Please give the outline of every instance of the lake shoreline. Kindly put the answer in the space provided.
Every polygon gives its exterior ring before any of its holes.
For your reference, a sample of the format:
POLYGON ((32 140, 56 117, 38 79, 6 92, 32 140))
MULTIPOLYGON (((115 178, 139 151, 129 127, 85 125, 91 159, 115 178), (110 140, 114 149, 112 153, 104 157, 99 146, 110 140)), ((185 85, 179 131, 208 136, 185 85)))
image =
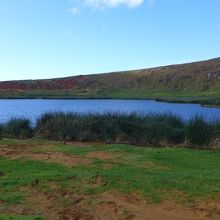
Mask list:
POLYGON ((195 104, 180 103, 182 104, 165 102, 161 100, 150 100, 144 99, 140 100, 130 99, 72 99, 0 99, 0 123, 5 122, 14 117, 25 117, 30 119, 33 125, 39 117, 43 114, 47 112, 55 112, 59 111, 66 112, 83 113, 81 114, 96 113, 102 114, 107 113, 118 113, 127 114, 134 113, 142 115, 145 114, 166 114, 166 113, 175 115, 180 117, 184 120, 187 121, 194 117, 198 115, 202 117, 207 121, 219 120, 220 116, 220 108, 208 107, 203 107, 199 104, 195 104))
POLYGON ((145 101, 149 100, 152 101, 168 103, 179 104, 198 104, 202 107, 215 108, 220 108, 220 101, 219 103, 213 102, 209 99, 205 100, 194 100, 196 99, 191 100, 187 100, 187 98, 179 99, 160 98, 136 97, 132 98, 120 97, 61 97, 57 96, 53 97, 49 96, 41 97, 35 97, 29 96, 31 97, 26 96, 28 97, 0 97, 0 100, 147 100, 145 101))

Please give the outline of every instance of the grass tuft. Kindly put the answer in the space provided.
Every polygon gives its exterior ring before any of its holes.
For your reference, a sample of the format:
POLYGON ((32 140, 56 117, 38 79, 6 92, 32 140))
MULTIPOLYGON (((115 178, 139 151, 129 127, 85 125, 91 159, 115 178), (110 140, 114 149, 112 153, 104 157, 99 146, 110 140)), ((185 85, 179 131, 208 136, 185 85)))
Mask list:
POLYGON ((12 118, 12 119, 8 121, 5 125, 4 124, 2 128, 4 135, 4 136, 12 138, 18 138, 22 139, 31 137, 33 133, 33 129, 32 129, 30 120, 29 119, 21 118, 12 118))

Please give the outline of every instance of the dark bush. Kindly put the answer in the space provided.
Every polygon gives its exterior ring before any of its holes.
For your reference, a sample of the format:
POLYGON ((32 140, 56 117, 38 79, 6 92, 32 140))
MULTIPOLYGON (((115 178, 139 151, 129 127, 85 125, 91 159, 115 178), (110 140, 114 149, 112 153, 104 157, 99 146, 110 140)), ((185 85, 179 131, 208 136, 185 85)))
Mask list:
POLYGON ((28 138, 32 136, 33 132, 33 130, 31 126, 30 120, 26 119, 19 118, 15 118, 10 120, 5 124, 4 129, 4 135, 8 137, 17 138, 28 138))
POLYGON ((220 135, 220 121, 215 121, 213 122, 212 123, 212 134, 213 138, 214 138, 220 135))
POLYGON ((196 116, 196 117, 190 120, 188 124, 186 129, 187 131, 187 140, 192 144, 197 145, 201 145, 201 146, 209 144, 212 138, 213 132, 213 126, 211 126, 211 124, 206 122, 202 117, 196 116))
POLYGON ((4 125, 0 124, 0 139, 2 139, 3 135, 3 126, 4 125))
MULTIPOLYGON (((37 121, 36 125, 33 130, 28 119, 13 119, 3 126, 3 135, 7 137, 24 138, 31 137, 33 133, 37 138, 41 138, 53 140, 68 141, 101 141, 111 143, 126 143, 145 146, 148 145, 158 146, 183 144, 187 140, 191 146, 202 146, 208 149, 208 145, 216 138, 219 138, 220 134, 220 122, 207 122, 201 117, 196 117, 187 122, 183 121, 180 117, 170 114, 132 114, 113 113, 99 114, 87 114, 69 113, 56 112, 52 113, 44 113, 37 121)), ((0 128, 0 135, 1 133, 1 126, 0 128)))
POLYGON ((36 130, 36 137, 58 140, 77 141, 104 141, 114 143, 128 143, 145 145, 150 144, 159 144, 166 142, 173 144, 182 143, 185 137, 184 130, 184 122, 176 116, 170 115, 151 115, 125 114, 114 113, 98 114, 85 114, 87 115, 71 113, 46 113, 37 121, 36 130))

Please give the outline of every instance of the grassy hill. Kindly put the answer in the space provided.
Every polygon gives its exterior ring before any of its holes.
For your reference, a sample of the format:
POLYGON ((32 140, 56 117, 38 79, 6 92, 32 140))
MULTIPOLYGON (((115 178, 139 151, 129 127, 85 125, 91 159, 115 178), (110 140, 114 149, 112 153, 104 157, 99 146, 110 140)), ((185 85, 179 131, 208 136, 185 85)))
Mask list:
POLYGON ((129 71, 109 73, 104 74, 84 75, 62 78, 42 80, 11 81, 5 82, 0 82, 0 98, 97 98, 148 99, 148 98, 153 99, 164 100, 174 102, 196 102, 204 104, 220 105, 220 58, 216 58, 211 60, 177 65, 173 65, 161 67, 129 71))

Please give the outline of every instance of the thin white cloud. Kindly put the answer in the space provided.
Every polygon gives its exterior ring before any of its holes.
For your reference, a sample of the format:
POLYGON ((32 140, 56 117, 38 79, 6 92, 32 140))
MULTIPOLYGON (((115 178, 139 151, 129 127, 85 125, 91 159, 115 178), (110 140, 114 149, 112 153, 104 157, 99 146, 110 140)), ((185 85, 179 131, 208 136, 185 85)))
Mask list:
MULTIPOLYGON (((155 1, 156 0, 68 0, 72 3, 76 3, 80 4, 81 3, 85 6, 92 7, 90 8, 96 9, 100 9, 113 8, 123 5, 127 7, 132 8, 139 6, 144 3, 144 1, 146 2, 148 6, 152 7, 154 5, 155 1)), ((75 7, 67 9, 67 11, 73 14, 79 14, 80 12, 80 10, 78 8, 75 7)))
POLYGON ((72 15, 80 14, 80 10, 76 7, 70 7, 72 8, 68 8, 66 11, 69 13, 74 14, 72 15))
POLYGON ((118 7, 116 6, 124 5, 130 8, 136 7, 140 5, 145 1, 143 0, 85 0, 85 5, 92 7, 96 9, 111 8, 118 7))

